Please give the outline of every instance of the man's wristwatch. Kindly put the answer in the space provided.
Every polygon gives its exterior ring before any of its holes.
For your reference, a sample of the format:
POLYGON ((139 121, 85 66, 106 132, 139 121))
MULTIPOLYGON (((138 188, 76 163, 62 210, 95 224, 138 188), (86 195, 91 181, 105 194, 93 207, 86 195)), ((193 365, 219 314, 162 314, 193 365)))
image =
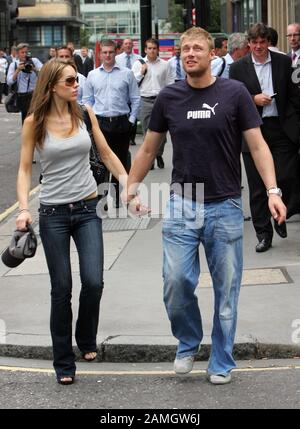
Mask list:
POLYGON ((271 194, 274 194, 280 197, 282 197, 282 192, 280 188, 277 187, 273 187, 266 190, 268 198, 271 194))

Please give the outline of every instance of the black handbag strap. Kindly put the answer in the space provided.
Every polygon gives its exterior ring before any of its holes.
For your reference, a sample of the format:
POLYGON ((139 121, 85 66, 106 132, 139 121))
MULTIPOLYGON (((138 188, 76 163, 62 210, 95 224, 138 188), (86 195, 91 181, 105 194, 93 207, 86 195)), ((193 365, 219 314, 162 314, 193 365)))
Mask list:
POLYGON ((83 114, 83 118, 87 128, 87 130, 89 133, 90 135, 92 132, 92 125, 90 116, 88 111, 85 105, 81 105, 80 107, 81 107, 83 114))
POLYGON ((225 69, 226 63, 226 61, 224 57, 221 57, 222 61, 222 65, 221 69, 218 74, 217 76, 220 77, 221 77, 221 76, 223 73, 225 69))
POLYGON ((80 105, 83 115, 83 119, 85 123, 86 127, 91 139, 90 159, 95 159, 101 162, 100 154, 99 153, 96 144, 94 140, 92 128, 92 124, 90 116, 88 111, 85 105, 80 105))
MULTIPOLYGON (((138 83, 138 87, 140 87, 144 79, 146 74, 147 74, 147 68, 145 72, 145 73, 142 78, 138 83)), ((139 61, 142 65, 145 64, 145 61, 141 58, 137 60, 139 60, 139 61)))

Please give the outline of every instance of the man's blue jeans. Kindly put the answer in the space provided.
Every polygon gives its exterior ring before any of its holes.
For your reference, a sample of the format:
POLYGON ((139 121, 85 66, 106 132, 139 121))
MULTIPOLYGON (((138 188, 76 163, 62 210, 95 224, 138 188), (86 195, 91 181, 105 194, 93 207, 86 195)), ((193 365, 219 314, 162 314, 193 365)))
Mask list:
POLYGON ((77 344, 82 353, 96 351, 96 340, 99 316, 99 308, 103 287, 103 247, 102 222, 96 213, 97 198, 69 204, 48 206, 40 205, 40 234, 45 253, 51 281, 51 311, 50 324, 53 346, 54 367, 58 376, 74 376, 76 368, 75 363, 75 357, 72 347, 72 308, 71 304, 72 290, 72 278, 70 258, 70 237, 74 240, 79 256, 81 287, 79 307, 75 336, 77 344))
POLYGON ((167 204, 167 215, 163 222, 163 237, 164 259, 163 269, 164 285, 164 301, 171 324, 173 334, 179 341, 176 357, 180 358, 197 354, 203 335, 201 316, 195 291, 197 286, 200 273, 199 244, 203 244, 213 284, 215 303, 212 336, 212 348, 207 370, 211 374, 227 374, 236 366, 232 355, 237 319, 237 306, 242 274, 243 258, 242 238, 243 234, 243 221, 242 204, 240 198, 228 199, 224 201, 201 204, 192 200, 184 199, 179 195, 173 194, 167 204))

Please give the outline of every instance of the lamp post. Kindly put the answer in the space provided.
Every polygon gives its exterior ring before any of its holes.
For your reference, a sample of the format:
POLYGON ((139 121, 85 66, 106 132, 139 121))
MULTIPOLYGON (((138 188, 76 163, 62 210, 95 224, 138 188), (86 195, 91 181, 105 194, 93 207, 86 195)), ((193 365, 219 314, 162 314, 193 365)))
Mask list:
POLYGON ((203 28, 207 30, 209 26, 210 22, 210 0, 194 0, 195 7, 196 11, 196 25, 203 28))
POLYGON ((145 51, 144 50, 144 47, 146 40, 152 37, 152 21, 151 0, 140 0, 140 23, 141 45, 141 52, 145 51))

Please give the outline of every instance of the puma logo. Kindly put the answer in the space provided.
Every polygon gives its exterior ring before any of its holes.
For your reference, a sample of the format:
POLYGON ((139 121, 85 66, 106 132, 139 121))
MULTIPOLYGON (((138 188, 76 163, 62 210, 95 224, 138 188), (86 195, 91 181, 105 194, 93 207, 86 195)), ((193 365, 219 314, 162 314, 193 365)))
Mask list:
POLYGON ((192 111, 188 111, 187 114, 187 118, 188 120, 193 119, 211 119, 212 115, 216 116, 215 110, 219 103, 216 103, 213 108, 206 103, 203 103, 202 108, 203 109, 208 109, 206 110, 192 111))
POLYGON ((202 107, 203 108, 208 109, 212 112, 215 117, 216 113, 215 115, 215 109, 219 104, 220 103, 216 103, 214 106, 214 107, 209 106, 208 104, 204 103, 202 107))

